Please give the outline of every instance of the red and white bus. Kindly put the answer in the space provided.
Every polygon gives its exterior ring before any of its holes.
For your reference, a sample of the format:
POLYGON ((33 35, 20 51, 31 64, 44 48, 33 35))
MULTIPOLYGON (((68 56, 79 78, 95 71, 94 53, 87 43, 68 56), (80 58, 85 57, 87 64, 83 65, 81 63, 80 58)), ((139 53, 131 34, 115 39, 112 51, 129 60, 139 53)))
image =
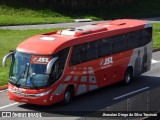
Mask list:
POLYGON ((121 19, 112 21, 89 25, 43 34, 34 36, 28 39, 23 42, 17 47, 15 52, 12 52, 6 55, 3 59, 3 67, 5 65, 7 58, 12 57, 12 63, 10 69, 8 88, 8 94, 10 99, 19 102, 21 102, 42 105, 48 105, 62 101, 66 104, 70 102, 73 96, 75 96, 112 84, 121 81, 125 84, 127 84, 131 81, 132 77, 138 76, 143 73, 150 70, 151 66, 152 50, 152 24, 145 22, 147 21, 125 19, 121 19))

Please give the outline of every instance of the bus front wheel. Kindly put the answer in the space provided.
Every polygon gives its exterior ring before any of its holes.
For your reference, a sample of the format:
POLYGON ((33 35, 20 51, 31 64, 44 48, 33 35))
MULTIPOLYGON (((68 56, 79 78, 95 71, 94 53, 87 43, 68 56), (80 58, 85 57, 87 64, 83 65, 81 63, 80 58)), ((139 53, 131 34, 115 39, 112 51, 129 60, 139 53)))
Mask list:
POLYGON ((125 85, 127 85, 131 82, 132 78, 132 70, 128 68, 125 73, 123 83, 125 85))
POLYGON ((63 104, 66 105, 70 103, 73 97, 73 93, 71 88, 67 88, 64 94, 63 104))

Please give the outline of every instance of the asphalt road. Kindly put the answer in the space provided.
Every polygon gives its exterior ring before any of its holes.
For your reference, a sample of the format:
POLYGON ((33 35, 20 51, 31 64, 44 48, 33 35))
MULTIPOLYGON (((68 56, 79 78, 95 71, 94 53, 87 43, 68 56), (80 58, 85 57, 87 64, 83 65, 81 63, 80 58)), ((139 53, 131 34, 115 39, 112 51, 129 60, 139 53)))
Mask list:
MULTIPOLYGON (((153 52, 152 66, 151 70, 148 72, 135 79, 129 86, 123 86, 120 84, 115 84, 95 91, 79 96, 75 97, 75 98, 72 102, 72 103, 66 106, 62 106, 61 104, 57 104, 50 106, 45 107, 41 106, 24 104, 25 103, 19 103, 12 101, 9 100, 7 94, 7 90, 1 91, 0 92, 0 111, 36 111, 46 113, 44 114, 56 117, 54 119, 59 119, 72 120, 80 118, 80 116, 84 116, 93 112, 98 111, 116 103, 117 103, 125 99, 127 99, 142 92, 150 90, 155 88, 160 87, 160 52, 155 52, 154 54, 153 52), (133 92, 136 91, 138 92, 133 92)), ((17 120, 21 118, 19 118, 12 118, 12 120, 17 120)), ((46 119, 53 119, 51 116, 46 119)), ((5 118, 0 118, 0 120, 7 119, 5 118)), ((24 118, 27 119, 29 118, 24 118)))
MULTIPOLYGON (((33 25, 25 25, 11 26, 0 26, 0 29, 8 29, 19 30, 34 29, 41 29, 56 28, 70 28, 80 26, 91 24, 99 23, 100 22, 104 22, 102 21, 93 21, 91 22, 81 22, 67 23, 63 23, 51 24, 47 24, 33 25)), ((145 20, 152 23, 159 22, 160 22, 160 17, 155 17, 157 18, 142 18, 139 20, 145 20)), ((106 21, 108 21, 107 19, 106 21)))
POLYGON ((0 29, 8 29, 19 30, 34 29, 42 29, 57 28, 70 28, 80 26, 91 24, 95 24, 100 22, 104 22, 102 21, 93 21, 91 22, 80 22, 68 23, 64 23, 50 24, 46 24, 32 25, 26 25, 12 26, 1 26, 0 29))

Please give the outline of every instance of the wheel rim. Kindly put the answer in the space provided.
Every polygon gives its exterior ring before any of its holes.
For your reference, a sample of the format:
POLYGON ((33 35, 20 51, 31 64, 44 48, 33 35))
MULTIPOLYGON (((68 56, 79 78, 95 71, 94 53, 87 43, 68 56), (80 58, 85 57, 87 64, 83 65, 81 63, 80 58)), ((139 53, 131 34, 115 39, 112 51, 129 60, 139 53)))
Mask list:
POLYGON ((127 83, 130 81, 131 77, 129 72, 127 72, 125 79, 127 83))
POLYGON ((70 100, 71 98, 71 93, 70 92, 66 92, 65 96, 65 100, 67 104, 70 100))

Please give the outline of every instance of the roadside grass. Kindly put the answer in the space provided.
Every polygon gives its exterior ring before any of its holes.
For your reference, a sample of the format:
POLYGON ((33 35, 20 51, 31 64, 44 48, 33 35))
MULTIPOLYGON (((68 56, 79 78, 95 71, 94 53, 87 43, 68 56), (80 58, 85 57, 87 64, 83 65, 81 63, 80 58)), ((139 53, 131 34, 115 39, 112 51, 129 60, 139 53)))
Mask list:
MULTIPOLYGON (((27 38, 34 35, 43 33, 53 31, 58 29, 58 28, 56 29, 44 29, 28 30, 0 30, 0 63, 2 63, 2 60, 5 55, 11 50, 15 50, 17 45, 23 41, 27 38)), ((2 64, 0 64, 0 85, 2 85, 7 84, 9 77, 8 78, 9 74, 10 61, 8 59, 6 68, 2 68, 2 64)), ((154 41, 153 44, 154 48, 160 48, 160 24, 158 23, 154 23, 153 26, 154 30, 153 28, 153 37, 154 41)))
POLYGON ((153 45, 155 49, 160 48, 160 23, 154 23, 153 26, 154 30, 153 28, 153 41, 154 39, 153 45))
POLYGON ((6 3, 0 2, 0 25, 11 25, 32 24, 39 24, 54 23, 69 22, 73 22, 74 19, 86 18, 90 18, 94 20, 104 20, 124 18, 136 18, 155 17, 159 17, 160 9, 159 10, 160 1, 158 0, 152 0, 152 2, 149 0, 136 0, 132 3, 124 5, 114 5, 98 6, 90 8, 86 6, 86 7, 83 8, 79 7, 72 8, 64 7, 59 7, 55 5, 51 4, 33 4, 21 1, 17 2, 16 0, 14 1, 9 1, 13 3, 6 3))
POLYGON ((45 9, 39 10, 35 10, 31 8, 25 8, 21 7, 20 9, 18 6, 18 8, 14 6, 0 5, 0 24, 1 26, 8 25, 13 25, 30 24, 47 24, 54 23, 69 22, 73 22, 73 21, 70 17, 63 15, 59 14, 61 13, 55 12, 53 9, 53 11, 45 9))

